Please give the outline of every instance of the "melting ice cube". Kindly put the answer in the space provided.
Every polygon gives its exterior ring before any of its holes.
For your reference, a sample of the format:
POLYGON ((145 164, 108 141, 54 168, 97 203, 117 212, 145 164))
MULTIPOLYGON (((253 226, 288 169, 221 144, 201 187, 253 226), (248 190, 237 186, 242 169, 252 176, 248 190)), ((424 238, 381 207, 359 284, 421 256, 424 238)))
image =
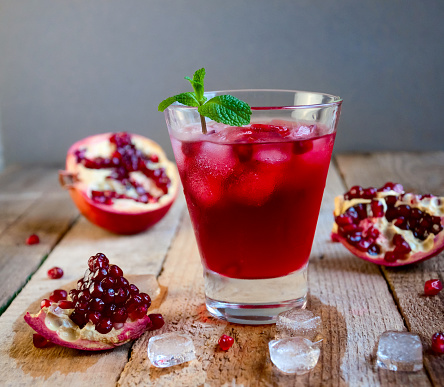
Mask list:
POLYGON ((191 338, 188 335, 171 332, 151 337, 148 344, 148 356, 152 364, 157 367, 164 368, 184 363, 195 359, 195 348, 191 338))
POLYGON ((320 317, 315 315, 311 310, 294 308, 279 314, 276 323, 277 337, 280 338, 296 336, 301 336, 313 341, 321 330, 322 326, 320 317))
POLYGON ((394 371, 420 371, 423 367, 423 357, 421 340, 418 335, 408 332, 387 331, 382 334, 380 338, 377 353, 377 365, 382 368, 388 369, 394 371))
POLYGON ((316 366, 320 355, 320 349, 309 340, 302 337, 293 337, 277 340, 269 341, 269 346, 270 358, 275 366, 285 373, 301 375, 308 372, 316 366))

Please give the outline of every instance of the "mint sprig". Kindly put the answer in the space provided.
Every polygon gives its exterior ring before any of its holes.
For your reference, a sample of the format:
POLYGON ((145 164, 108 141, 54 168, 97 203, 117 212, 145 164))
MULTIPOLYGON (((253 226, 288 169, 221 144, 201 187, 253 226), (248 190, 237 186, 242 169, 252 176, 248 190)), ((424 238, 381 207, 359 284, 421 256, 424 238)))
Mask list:
POLYGON ((187 106, 198 107, 198 111, 201 119, 202 131, 205 135, 207 131, 204 117, 207 117, 217 122, 229 125, 236 126, 246 125, 250 123, 251 109, 248 104, 231 95, 221 95, 214 97, 209 100, 204 96, 204 85, 205 69, 203 68, 198 70, 194 73, 193 78, 185 77, 192 85, 194 92, 190 92, 182 93, 166 99, 159 104, 158 110, 163 111, 175 101, 187 106))

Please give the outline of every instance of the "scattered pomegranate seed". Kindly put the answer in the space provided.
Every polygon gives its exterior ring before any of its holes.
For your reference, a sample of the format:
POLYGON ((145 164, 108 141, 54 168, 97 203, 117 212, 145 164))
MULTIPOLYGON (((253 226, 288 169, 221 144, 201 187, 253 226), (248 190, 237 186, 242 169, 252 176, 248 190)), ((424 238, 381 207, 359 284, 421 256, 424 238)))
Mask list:
POLYGON ((39 238, 36 234, 32 234, 26 239, 26 243, 27 245, 31 245, 38 244, 40 242, 39 238))
POLYGON ((156 330, 162 328, 165 323, 162 315, 160 314, 149 314, 148 316, 150 319, 152 324, 150 330, 156 330))
POLYGON ((58 267, 54 267, 50 269, 49 269, 47 273, 48 277, 51 279, 58 279, 62 277, 64 273, 62 269, 58 267))
POLYGON ((67 292, 65 290, 61 289, 55 289, 50 295, 49 299, 54 302, 57 302, 62 300, 66 300, 67 296, 67 292))
POLYGON ((424 288, 424 294, 428 296, 433 296, 438 294, 443 288, 443 286, 440 280, 438 279, 432 279, 427 281, 426 282, 424 288))
POLYGON ((225 334, 221 336, 218 342, 219 345, 222 350, 227 351, 233 345, 234 341, 234 339, 233 338, 225 334))
POLYGON ((442 332, 436 332, 432 337, 432 351, 437 354, 444 354, 444 333, 442 332))
POLYGON ((52 301, 48 299, 44 299, 42 300, 40 305, 41 309, 45 307, 49 307, 52 303, 52 301))
POLYGON ((39 334, 35 333, 34 335, 33 333, 33 343, 36 348, 46 348, 52 346, 52 342, 48 340, 44 337, 39 334))

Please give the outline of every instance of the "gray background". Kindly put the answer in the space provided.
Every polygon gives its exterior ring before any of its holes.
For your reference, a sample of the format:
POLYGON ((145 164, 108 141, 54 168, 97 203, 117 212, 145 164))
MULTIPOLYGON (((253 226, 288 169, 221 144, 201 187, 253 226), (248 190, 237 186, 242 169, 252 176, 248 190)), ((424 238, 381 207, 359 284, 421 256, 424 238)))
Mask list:
POLYGON ((172 155, 162 113, 157 112, 157 104, 168 96, 191 89, 183 78, 202 66, 207 68, 206 89, 259 88, 281 88, 320 91, 340 95, 344 100, 335 151, 408 150, 444 150, 444 111, 443 100, 444 80, 444 1, 374 0, 304 0, 300 1, 242 0, 207 1, 193 0, 0 0, 0 165, 16 163, 36 163, 62 166, 68 145, 81 138, 98 132, 128 130, 145 135, 159 142, 172 155))

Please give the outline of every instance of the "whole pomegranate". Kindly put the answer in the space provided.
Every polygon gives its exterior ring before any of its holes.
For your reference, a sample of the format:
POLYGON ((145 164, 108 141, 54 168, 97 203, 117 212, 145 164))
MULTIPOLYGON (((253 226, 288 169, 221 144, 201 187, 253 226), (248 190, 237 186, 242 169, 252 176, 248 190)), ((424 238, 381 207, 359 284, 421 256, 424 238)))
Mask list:
POLYGON ((358 257, 377 264, 388 266, 401 266, 425 260, 436 255, 444 249, 444 198, 428 194, 422 195, 404 192, 402 185, 389 182, 379 189, 371 187, 365 189, 356 185, 343 195, 335 198, 335 221, 332 232, 332 239, 340 242, 349 250, 358 257))
POLYGON ((175 165, 168 160, 160 146, 151 140, 141 136, 125 132, 100 134, 86 138, 73 144, 68 151, 66 161, 66 170, 59 173, 60 181, 63 187, 69 190, 71 197, 81 213, 93 223, 112 232, 120 234, 134 234, 145 230, 160 220, 167 212, 173 203, 177 194, 178 186, 177 174, 175 165))
POLYGON ((44 299, 41 304, 41 309, 38 314, 32 315, 28 312, 24 317, 25 321, 41 336, 52 343, 71 348, 94 351, 114 348, 140 336, 147 329, 158 329, 164 324, 161 315, 150 315, 157 321, 153 325, 147 312, 151 304, 151 299, 149 295, 140 291, 134 284, 130 284, 123 275, 123 271, 118 266, 110 264, 108 259, 103 253, 99 253, 89 259, 87 269, 84 276, 77 283, 77 287, 67 292, 62 289, 57 289, 52 292, 48 299, 44 299))

